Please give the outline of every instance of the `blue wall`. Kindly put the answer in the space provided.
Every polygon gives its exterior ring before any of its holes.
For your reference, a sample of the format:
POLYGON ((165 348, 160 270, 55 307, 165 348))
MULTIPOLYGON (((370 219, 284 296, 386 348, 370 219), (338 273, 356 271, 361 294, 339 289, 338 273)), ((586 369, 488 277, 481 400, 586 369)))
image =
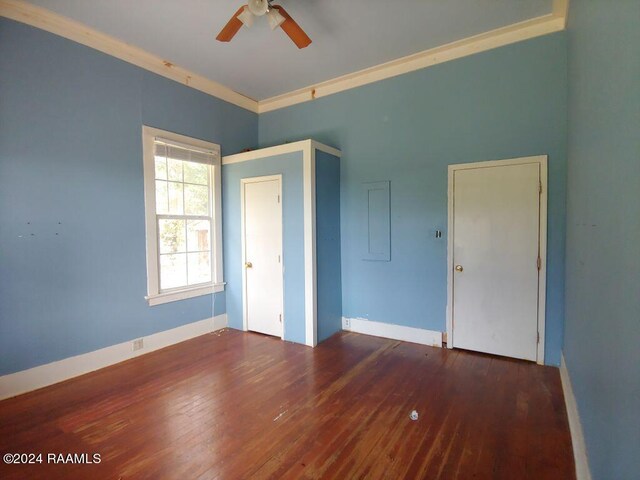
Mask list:
POLYGON ((569 137, 566 290, 566 331, 564 353, 585 434, 588 454, 594 480, 606 479, 627 480, 640 478, 640 111, 640 3, 636 0, 571 0, 568 28, 569 50, 569 137))
POLYGON ((447 164, 549 154, 548 282, 547 287, 546 362, 558 366, 563 338, 567 80, 566 75, 566 38, 562 32, 504 47, 283 109, 259 115, 259 135, 261 147, 310 137, 341 149, 341 210, 343 315, 440 331, 445 330, 446 290, 446 237, 435 239, 435 229, 446 231, 447 207, 447 164), (391 180, 391 262, 366 262, 361 259, 358 210, 362 182, 391 180))
POLYGON ((253 160, 223 166, 223 210, 224 226, 223 230, 225 281, 226 281, 227 311, 229 326, 238 329, 243 329, 242 284, 241 196, 241 178, 282 174, 283 234, 284 296, 284 339, 305 344, 305 308, 304 285, 303 172, 302 151, 253 160))
MULTIPOLYGON (((146 279, 141 126, 145 124, 222 144, 223 153, 232 153, 255 144, 257 137, 257 116, 249 112, 76 43, 25 25, 0 18, 0 231, 0 374, 11 373, 213 316, 211 295, 152 307, 146 304, 146 279)), ((225 312, 224 294, 216 296, 216 315, 225 312)))
POLYGON ((342 329, 342 302, 340 214, 340 159, 316 149, 316 253, 317 275, 317 334, 319 342, 327 338, 342 329))

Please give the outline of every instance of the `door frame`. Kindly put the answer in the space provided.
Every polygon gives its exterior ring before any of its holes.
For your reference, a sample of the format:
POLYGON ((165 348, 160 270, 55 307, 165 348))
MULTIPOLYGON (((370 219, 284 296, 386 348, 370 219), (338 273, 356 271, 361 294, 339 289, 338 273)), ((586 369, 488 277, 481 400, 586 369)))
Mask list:
POLYGON ((500 160, 448 165, 448 213, 447 248, 447 297, 446 320, 447 348, 453 348, 453 338, 454 334, 453 323, 453 277, 454 261, 453 256, 454 234, 454 174, 456 170, 474 169, 501 166, 532 164, 539 164, 541 191, 539 197, 539 234, 538 243, 541 262, 538 277, 538 301, 537 322, 538 338, 536 362, 544 365, 545 343, 545 329, 546 317, 545 313, 546 299, 547 230, 548 164, 547 155, 534 156, 500 160))
POLYGON ((282 190, 282 174, 273 175, 241 178, 241 246, 242 262, 241 266, 242 270, 242 285, 243 327, 243 331, 248 331, 247 304, 248 300, 247 291, 247 283, 245 263, 246 263, 245 213, 245 190, 247 184, 278 180, 278 193, 280 197, 280 203, 279 203, 281 223, 281 236, 280 259, 282 282, 282 320, 281 339, 284 340, 285 332, 284 291, 284 257, 283 253, 284 235, 283 201, 282 190))

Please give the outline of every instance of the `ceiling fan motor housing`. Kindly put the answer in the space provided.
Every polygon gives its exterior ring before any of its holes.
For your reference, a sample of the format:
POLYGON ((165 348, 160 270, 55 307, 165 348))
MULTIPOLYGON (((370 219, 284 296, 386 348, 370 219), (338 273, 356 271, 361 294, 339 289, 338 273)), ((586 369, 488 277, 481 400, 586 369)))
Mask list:
POLYGON ((269 10, 269 2, 266 0, 249 0, 248 4, 247 4, 249 11, 253 14, 257 16, 261 16, 266 14, 269 10))

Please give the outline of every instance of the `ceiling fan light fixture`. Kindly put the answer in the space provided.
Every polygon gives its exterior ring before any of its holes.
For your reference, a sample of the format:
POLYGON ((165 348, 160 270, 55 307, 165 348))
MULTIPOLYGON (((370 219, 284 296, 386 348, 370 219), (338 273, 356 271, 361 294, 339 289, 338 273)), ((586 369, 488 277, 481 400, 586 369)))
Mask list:
POLYGON ((254 15, 249 9, 245 6, 243 10, 237 17, 246 27, 251 27, 253 24, 255 16, 254 15))
POLYGON ((266 16, 272 31, 279 27, 288 36, 299 49, 305 48, 312 43, 311 39, 290 15, 286 11, 281 5, 271 5, 271 0, 248 0, 248 4, 242 6, 238 9, 216 37, 219 42, 230 42, 243 26, 251 27, 254 22, 256 16, 266 16))
POLYGON ((267 0, 249 0, 247 5, 248 9, 253 15, 260 16, 265 15, 269 10, 269 4, 267 0))
POLYGON ((285 21, 285 17, 281 15, 277 8, 271 8, 267 14, 267 17, 271 30, 275 30, 277 28, 285 21))

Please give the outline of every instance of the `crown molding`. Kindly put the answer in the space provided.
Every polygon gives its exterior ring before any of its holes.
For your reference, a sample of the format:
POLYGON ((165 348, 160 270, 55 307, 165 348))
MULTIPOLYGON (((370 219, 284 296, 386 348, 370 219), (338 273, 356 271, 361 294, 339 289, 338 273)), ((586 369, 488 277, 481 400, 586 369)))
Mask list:
POLYGON ((169 61, 70 19, 22 0, 0 0, 0 15, 55 34, 87 46, 230 103, 259 114, 305 102, 403 74, 510 44, 563 30, 565 29, 569 0, 553 0, 551 14, 507 26, 361 70, 263 100, 258 101, 237 92, 228 87, 176 65, 169 61))
POLYGON ((258 113, 258 102, 227 87, 188 70, 178 66, 169 61, 70 19, 45 9, 20 0, 0 0, 0 16, 24 23, 77 42, 142 68, 253 112, 258 113))
POLYGON ((562 18, 565 29, 568 15, 569 7, 569 0, 553 0, 552 9, 552 15, 558 18, 562 18))
POLYGON ((263 113, 316 99, 435 65, 521 41, 564 30, 565 28, 568 0, 554 0, 552 13, 547 15, 514 24, 404 57, 290 92, 259 101, 258 113, 263 113))

